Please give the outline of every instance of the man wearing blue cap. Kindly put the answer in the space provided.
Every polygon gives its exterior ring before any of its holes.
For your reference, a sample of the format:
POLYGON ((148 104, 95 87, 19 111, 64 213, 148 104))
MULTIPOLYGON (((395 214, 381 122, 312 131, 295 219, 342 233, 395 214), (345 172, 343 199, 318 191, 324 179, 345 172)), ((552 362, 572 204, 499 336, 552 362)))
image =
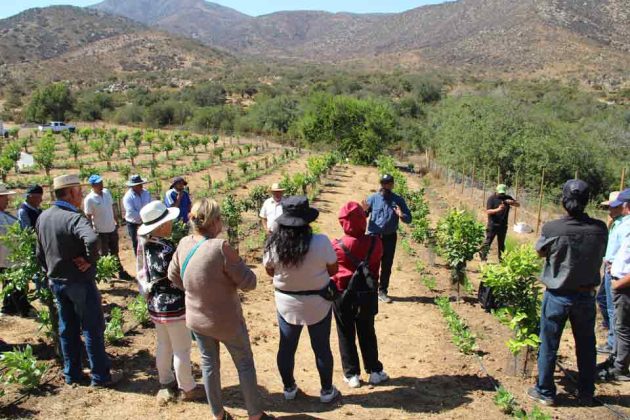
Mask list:
POLYGON ((43 199, 43 188, 39 185, 32 185, 27 188, 25 200, 20 206, 17 213, 18 220, 22 229, 30 228, 34 228, 37 220, 42 212, 40 207, 43 199))
POLYGON ((187 183, 183 177, 179 176, 173 179, 170 188, 165 195, 164 204, 168 207, 178 208, 180 211, 177 219, 184 223, 188 223, 190 210, 192 206, 192 202, 189 193, 186 189, 187 183))
POLYGON ((88 182, 91 186, 93 190, 84 198, 84 212, 98 236, 99 242, 99 252, 101 256, 107 255, 111 255, 118 259, 120 268, 119 278, 125 280, 131 280, 132 278, 122 267, 119 258, 119 242, 118 227, 115 219, 113 207, 114 201, 112 196, 108 189, 104 188, 102 176, 94 174, 89 177, 88 182))
POLYGON ((566 182, 562 191, 562 204, 567 214, 565 217, 546 223, 543 227, 541 236, 536 244, 537 253, 545 259, 540 280, 546 287, 543 297, 540 324, 540 346, 538 356, 538 379, 535 387, 530 388, 527 393, 530 398, 544 405, 554 405, 556 396, 554 376, 557 353, 566 322, 570 321, 575 343, 579 375, 578 388, 580 402, 584 405, 592 406, 595 387, 596 361, 596 346, 595 329, 596 309, 595 290, 600 282, 600 270, 605 252, 608 234, 608 229, 604 222, 591 218, 584 212, 589 200, 589 185, 582 180, 574 179, 566 182))
POLYGON ((407 224, 411 223, 412 217, 411 213, 404 199, 393 192, 394 184, 394 177, 389 174, 383 174, 380 179, 380 183, 381 187, 380 191, 368 197, 362 204, 365 211, 369 218, 368 229, 368 234, 380 236, 383 244, 383 254, 381 262, 381 270, 379 282, 379 290, 378 297, 381 302, 388 303, 392 302, 388 295, 388 291, 392 265, 393 265, 397 241, 397 233, 399 221, 407 224))
POLYGON ((621 239, 621 244, 615 255, 610 268, 612 297, 615 310, 614 324, 615 344, 612 354, 607 361, 600 365, 599 378, 603 380, 618 381, 630 381, 630 251, 630 188, 620 192, 618 198, 610 203, 610 207, 621 207, 621 213, 623 217, 621 224, 616 228, 615 232, 621 239))

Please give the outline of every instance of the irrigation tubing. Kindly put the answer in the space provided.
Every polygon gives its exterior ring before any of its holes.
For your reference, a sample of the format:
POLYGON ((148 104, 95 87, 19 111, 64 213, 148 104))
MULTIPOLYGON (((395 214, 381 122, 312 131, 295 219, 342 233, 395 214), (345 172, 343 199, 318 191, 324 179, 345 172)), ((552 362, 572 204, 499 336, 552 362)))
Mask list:
MULTIPOLYGON (((626 419, 624 420, 630 419, 630 417, 618 410, 614 407, 610 405, 605 403, 597 397, 594 397, 593 400, 601 405, 606 408, 620 419, 626 419)), ((577 386, 578 382, 571 372, 570 372, 558 361, 556 361, 556 364, 560 369, 570 380, 573 384, 577 386)))

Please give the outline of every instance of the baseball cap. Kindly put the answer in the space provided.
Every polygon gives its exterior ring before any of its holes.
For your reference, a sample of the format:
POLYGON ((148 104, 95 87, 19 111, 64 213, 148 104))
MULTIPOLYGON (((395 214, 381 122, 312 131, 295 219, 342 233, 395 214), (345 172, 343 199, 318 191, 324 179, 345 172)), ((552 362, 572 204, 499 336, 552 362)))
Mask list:
POLYGON ((380 182, 383 183, 387 183, 394 182, 394 177, 390 174, 383 174, 380 179, 380 182))
POLYGON ((584 181, 577 179, 573 179, 566 182, 563 187, 563 199, 571 200, 575 200, 583 204, 588 203, 590 193, 590 189, 588 184, 584 181))
POLYGON ((43 194, 43 188, 39 185, 35 184, 30 186, 26 189, 26 194, 43 194))
POLYGON ((88 179, 88 183, 91 185, 102 183, 103 181, 102 177, 100 175, 94 174, 95 175, 91 175, 88 179))
POLYGON ((176 184, 182 182, 186 187, 187 183, 183 177, 179 176, 173 178, 171 184, 170 188, 173 188, 176 184))
POLYGON ((506 194, 507 192, 507 185, 505 184, 498 184, 496 188, 496 192, 500 194, 506 194))
POLYGON ((621 206, 623 203, 630 202, 630 188, 624 190, 620 192, 616 199, 614 201, 610 202, 609 206, 613 208, 621 206))

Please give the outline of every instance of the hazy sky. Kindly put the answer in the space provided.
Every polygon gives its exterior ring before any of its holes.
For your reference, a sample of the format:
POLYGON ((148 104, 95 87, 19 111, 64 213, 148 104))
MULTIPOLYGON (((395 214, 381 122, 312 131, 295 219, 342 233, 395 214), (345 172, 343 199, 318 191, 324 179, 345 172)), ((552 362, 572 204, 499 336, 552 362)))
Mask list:
MULTIPOLYGON (((282 10, 325 10, 333 12, 344 11, 361 13, 376 12, 398 12, 428 4, 441 3, 445 0, 382 0, 376 1, 370 0, 266 0, 220 0, 215 2, 235 9, 247 14, 255 16, 282 10)), ((0 0, 0 18, 8 17, 30 8, 37 7, 44 7, 56 4, 69 4, 79 6, 88 6, 99 2, 99 0, 0 0)))

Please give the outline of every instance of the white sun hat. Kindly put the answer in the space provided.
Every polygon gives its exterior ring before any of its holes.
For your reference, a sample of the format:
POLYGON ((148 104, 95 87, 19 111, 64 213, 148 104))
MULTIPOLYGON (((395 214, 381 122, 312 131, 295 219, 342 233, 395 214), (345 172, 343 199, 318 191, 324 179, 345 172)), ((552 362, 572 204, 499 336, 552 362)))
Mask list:
POLYGON ((17 193, 14 191, 9 190, 5 184, 1 183, 0 184, 0 195, 12 195, 17 193))
POLYGON ((179 216, 180 210, 177 208, 167 208, 163 202, 156 199, 141 209, 140 214, 143 224, 138 229, 138 235, 147 235, 158 227, 167 222, 174 220, 179 216))

